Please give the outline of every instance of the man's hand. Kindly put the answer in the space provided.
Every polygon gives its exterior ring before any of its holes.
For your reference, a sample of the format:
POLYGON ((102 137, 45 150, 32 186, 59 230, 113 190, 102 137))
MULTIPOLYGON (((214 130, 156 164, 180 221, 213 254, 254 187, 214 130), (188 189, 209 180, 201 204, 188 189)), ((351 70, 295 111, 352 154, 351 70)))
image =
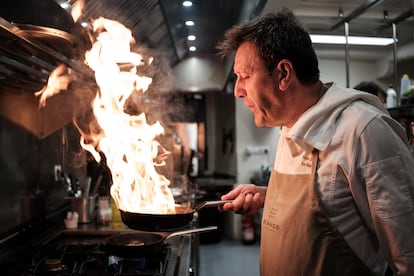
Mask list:
POLYGON ((263 207, 266 193, 266 187, 257 186, 253 184, 241 184, 231 191, 220 198, 223 200, 234 200, 230 203, 226 203, 218 208, 221 211, 229 211, 231 210, 239 214, 251 214, 256 213, 259 209, 263 207))

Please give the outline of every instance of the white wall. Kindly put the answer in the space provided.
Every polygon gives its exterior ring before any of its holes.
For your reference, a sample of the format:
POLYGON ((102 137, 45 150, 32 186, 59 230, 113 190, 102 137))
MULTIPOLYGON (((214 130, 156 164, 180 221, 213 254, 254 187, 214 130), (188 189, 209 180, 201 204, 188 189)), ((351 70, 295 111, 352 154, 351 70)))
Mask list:
POLYGON ((240 183, 250 183, 250 179, 254 171, 260 169, 260 167, 265 161, 266 155, 255 155, 247 156, 245 153, 246 147, 255 146, 265 146, 270 148, 268 159, 272 165, 275 157, 275 152, 279 136, 279 128, 256 127, 252 113, 245 107, 242 99, 236 99, 236 136, 237 172, 237 181, 240 183))
POLYGON ((236 158, 235 141, 236 137, 235 128, 235 108, 234 97, 230 94, 226 94, 222 92, 215 92, 211 93, 206 93, 207 117, 207 130, 206 134, 208 155, 207 162, 207 169, 205 172, 206 175, 219 174, 230 176, 236 176, 236 158), (226 133, 231 133, 233 138, 232 140, 224 138, 226 133))
MULTIPOLYGON (((345 60, 341 59, 322 59, 318 61, 321 74, 321 80, 324 82, 329 82, 334 81, 338 85, 346 87, 346 64, 345 60)), ((350 87, 353 87, 357 84, 362 81, 376 81, 376 77, 377 71, 375 62, 353 61, 351 59, 349 69, 350 67, 349 74, 350 87)))

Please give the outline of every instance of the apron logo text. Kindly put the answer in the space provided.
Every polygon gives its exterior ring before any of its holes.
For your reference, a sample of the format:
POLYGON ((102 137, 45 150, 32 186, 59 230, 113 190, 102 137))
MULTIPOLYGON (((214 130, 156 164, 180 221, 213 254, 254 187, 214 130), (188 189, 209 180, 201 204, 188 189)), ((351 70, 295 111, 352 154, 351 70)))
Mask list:
POLYGON ((265 217, 268 217, 263 219, 263 224, 269 227, 274 230, 279 230, 279 225, 274 222, 277 212, 278 214, 278 209, 274 207, 272 207, 269 211, 268 215, 265 217))
POLYGON ((280 226, 279 228, 279 225, 266 219, 263 219, 263 223, 264 225, 269 227, 274 230, 279 230, 280 226))
POLYGON ((302 156, 302 160, 301 165, 307 168, 311 168, 312 166, 312 160, 311 158, 306 156, 302 156))

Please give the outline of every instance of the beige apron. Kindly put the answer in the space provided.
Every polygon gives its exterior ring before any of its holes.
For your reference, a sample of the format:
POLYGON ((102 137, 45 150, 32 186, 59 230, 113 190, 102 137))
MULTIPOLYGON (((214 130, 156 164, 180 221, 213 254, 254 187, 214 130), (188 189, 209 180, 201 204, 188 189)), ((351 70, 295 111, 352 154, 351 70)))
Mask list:
POLYGON ((340 275, 365 276, 373 274, 361 260, 354 253, 329 219, 323 210, 315 186, 315 174, 318 154, 314 152, 313 157, 311 174, 305 175, 294 175, 280 174, 273 170, 269 183, 262 219, 261 238, 260 270, 261 276, 284 276, 319 275, 336 276, 340 275))

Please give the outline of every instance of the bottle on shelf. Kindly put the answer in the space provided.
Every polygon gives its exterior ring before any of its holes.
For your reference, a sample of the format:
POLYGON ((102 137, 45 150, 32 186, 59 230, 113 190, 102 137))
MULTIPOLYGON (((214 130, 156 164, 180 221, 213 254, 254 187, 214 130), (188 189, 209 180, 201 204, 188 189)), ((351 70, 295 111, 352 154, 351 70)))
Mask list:
POLYGON ((249 214, 247 215, 243 215, 242 218, 242 240, 243 244, 250 245, 248 244, 253 244, 256 242, 255 223, 255 215, 253 214, 249 214))
POLYGON ((387 90, 386 107, 389 108, 393 108, 397 106, 397 94, 395 90, 394 89, 392 84, 389 84, 389 86, 387 90))
POLYGON ((406 92, 410 91, 409 90, 410 84, 411 86, 411 81, 408 74, 403 74, 402 79, 401 77, 400 88, 400 93, 401 97, 404 97, 406 92))

